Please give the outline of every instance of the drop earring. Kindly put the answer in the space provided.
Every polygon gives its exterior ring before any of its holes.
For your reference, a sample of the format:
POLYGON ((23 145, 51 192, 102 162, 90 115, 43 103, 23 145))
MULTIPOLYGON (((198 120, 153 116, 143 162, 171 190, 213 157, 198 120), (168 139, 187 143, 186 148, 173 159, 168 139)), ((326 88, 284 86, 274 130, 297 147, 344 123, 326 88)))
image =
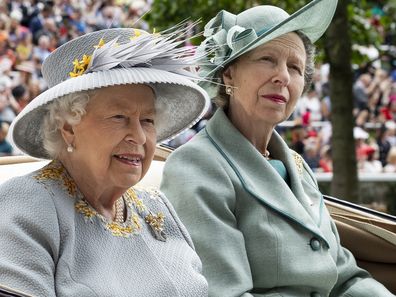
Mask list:
POLYGON ((232 86, 228 86, 227 84, 225 91, 226 91, 226 94, 231 95, 229 96, 233 95, 233 90, 232 86))
POLYGON ((67 148, 67 152, 70 153, 72 153, 74 150, 73 146, 70 144, 68 144, 67 148))

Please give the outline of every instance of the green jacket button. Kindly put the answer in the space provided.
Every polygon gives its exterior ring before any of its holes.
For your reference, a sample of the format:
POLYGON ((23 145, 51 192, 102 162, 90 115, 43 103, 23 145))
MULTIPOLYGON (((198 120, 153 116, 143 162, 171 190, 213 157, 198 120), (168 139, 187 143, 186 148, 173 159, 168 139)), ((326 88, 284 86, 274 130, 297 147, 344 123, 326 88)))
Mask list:
MULTIPOLYGON (((310 245, 312 250, 314 251, 318 251, 321 247, 321 244, 319 240, 315 238, 312 238, 310 241, 310 245)), ((311 295, 312 297, 312 294, 311 295)))

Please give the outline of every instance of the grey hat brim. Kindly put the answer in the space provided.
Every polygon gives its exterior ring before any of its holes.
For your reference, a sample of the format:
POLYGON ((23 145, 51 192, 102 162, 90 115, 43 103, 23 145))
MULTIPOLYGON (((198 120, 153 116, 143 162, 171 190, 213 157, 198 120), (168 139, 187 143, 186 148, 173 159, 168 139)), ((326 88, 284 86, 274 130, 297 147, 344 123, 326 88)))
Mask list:
POLYGON ((101 72, 96 72, 88 73, 82 76, 73 78, 56 85, 42 93, 26 106, 11 124, 8 135, 8 138, 11 143, 23 152, 34 157, 47 159, 51 158, 43 148, 42 130, 43 120, 47 113, 46 106, 55 99, 65 95, 77 92, 118 85, 129 84, 147 84, 154 88, 156 95, 156 99, 161 101, 163 108, 160 119, 156 124, 157 132, 157 142, 159 143, 172 138, 193 125, 203 116, 209 107, 209 98, 207 94, 203 89, 193 82, 180 75, 157 69, 141 67, 136 67, 132 68, 117 68, 101 72))

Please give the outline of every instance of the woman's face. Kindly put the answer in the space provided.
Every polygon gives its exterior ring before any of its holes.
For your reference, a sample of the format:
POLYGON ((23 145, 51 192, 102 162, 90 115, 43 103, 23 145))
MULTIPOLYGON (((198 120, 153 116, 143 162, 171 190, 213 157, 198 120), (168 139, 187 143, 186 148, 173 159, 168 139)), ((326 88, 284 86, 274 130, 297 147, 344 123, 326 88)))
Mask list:
POLYGON ((88 182, 94 185, 106 185, 124 189, 131 187, 143 178, 149 167, 154 155, 156 143, 156 130, 154 126, 155 116, 155 97, 151 88, 144 85, 121 85, 99 89, 87 104, 86 113, 79 124, 72 127, 74 135, 73 144, 74 150, 71 154, 71 160, 85 178, 91 178, 88 182))
POLYGON ((288 33, 266 43, 243 55, 224 72, 223 78, 226 85, 230 85, 234 87, 233 95, 231 97, 229 106, 231 113, 238 113, 247 121, 255 121, 255 123, 263 123, 273 126, 285 120, 290 116, 294 109, 298 99, 301 95, 304 87, 304 76, 306 57, 304 45, 300 37, 294 33, 288 33))

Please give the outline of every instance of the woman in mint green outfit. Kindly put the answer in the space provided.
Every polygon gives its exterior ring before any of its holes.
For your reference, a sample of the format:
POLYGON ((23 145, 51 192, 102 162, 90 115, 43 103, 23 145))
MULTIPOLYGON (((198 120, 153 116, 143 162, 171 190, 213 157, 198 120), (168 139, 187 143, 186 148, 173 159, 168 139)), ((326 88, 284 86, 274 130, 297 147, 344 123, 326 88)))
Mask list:
POLYGON ((200 47, 202 52, 212 51, 212 55, 203 62, 199 73, 209 81, 214 80, 223 84, 215 91, 216 84, 206 83, 206 89, 211 95, 215 95, 219 108, 204 130, 170 156, 166 164, 161 189, 167 194, 190 233, 203 264, 203 273, 209 282, 209 297, 257 296, 335 296, 356 297, 393 296, 384 286, 376 281, 365 270, 358 268, 352 254, 341 246, 338 232, 325 206, 314 175, 302 158, 290 149, 273 128, 291 115, 298 99, 310 85, 313 72, 314 49, 312 43, 320 37, 329 25, 337 5, 337 0, 315 0, 290 16, 281 9, 271 6, 256 6, 237 15, 222 11, 205 26, 205 40, 200 47))

